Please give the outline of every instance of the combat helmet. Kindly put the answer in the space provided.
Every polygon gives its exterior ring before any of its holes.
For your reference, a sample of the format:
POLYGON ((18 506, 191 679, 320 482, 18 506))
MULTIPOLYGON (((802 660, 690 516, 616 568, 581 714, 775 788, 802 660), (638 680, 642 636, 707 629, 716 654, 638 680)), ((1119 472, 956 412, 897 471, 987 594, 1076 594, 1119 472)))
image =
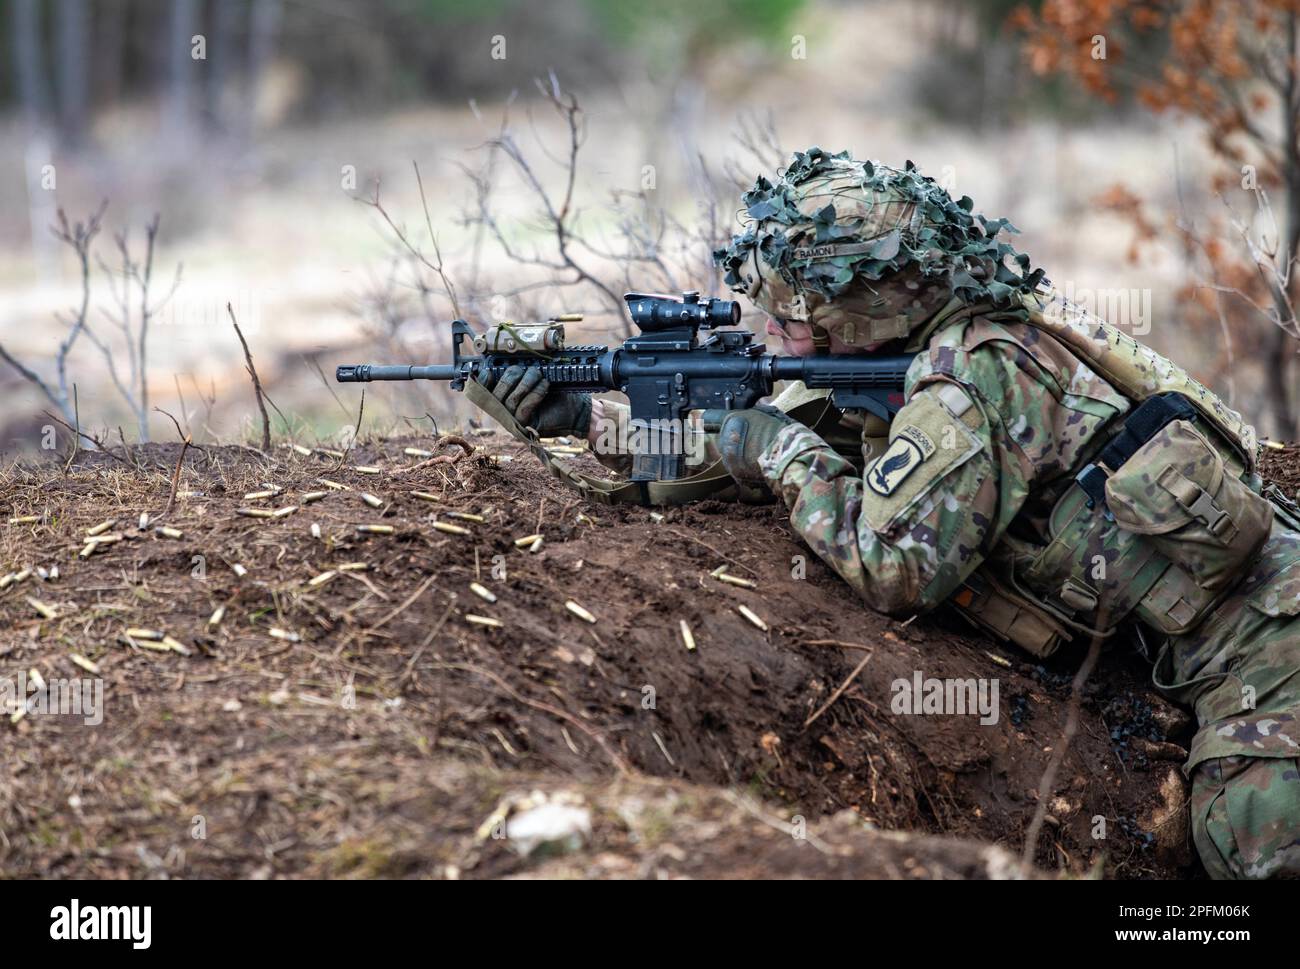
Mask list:
POLYGON ((814 147, 794 154, 792 162, 773 182, 761 175, 743 198, 745 230, 713 255, 731 289, 744 293, 782 324, 793 319, 810 325, 816 345, 824 353, 831 335, 854 347, 903 338, 956 297, 966 304, 1006 308, 1020 305, 1021 294, 1035 290, 1043 271, 1030 269, 1028 257, 997 237, 1002 231, 1017 232, 1009 222, 973 213, 969 196, 954 201, 947 191, 908 161, 901 170, 814 147))

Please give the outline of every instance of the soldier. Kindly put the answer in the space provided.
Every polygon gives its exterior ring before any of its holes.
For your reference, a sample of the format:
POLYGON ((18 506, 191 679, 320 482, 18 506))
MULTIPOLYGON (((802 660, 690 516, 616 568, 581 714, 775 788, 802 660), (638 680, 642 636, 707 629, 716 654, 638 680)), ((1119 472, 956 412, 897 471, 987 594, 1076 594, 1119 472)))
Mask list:
MULTIPOLYGON (((809 427, 782 412, 814 394, 796 385, 767 408, 705 414, 706 425, 718 427, 715 445, 741 496, 773 494, 789 507, 793 529, 874 608, 903 618, 950 603, 978 625, 1042 657, 1066 640, 1104 637, 1130 628, 1154 663, 1153 682, 1163 694, 1194 709, 1199 725, 1184 770, 1191 779, 1193 839, 1206 869, 1215 879, 1300 876, 1300 516, 1281 494, 1261 488, 1254 429, 1179 367, 1053 293, 1027 257, 1000 238, 1011 225, 976 214, 910 165, 899 170, 814 148, 799 154, 775 181, 761 177, 743 199, 749 223, 716 257, 730 285, 771 316, 770 330, 792 354, 913 351, 903 406, 887 429, 849 413, 809 427), (855 448, 842 443, 848 425, 860 429, 855 448)), ((534 374, 506 373, 493 391, 523 423, 555 433, 590 433, 620 405, 552 396, 534 374)))

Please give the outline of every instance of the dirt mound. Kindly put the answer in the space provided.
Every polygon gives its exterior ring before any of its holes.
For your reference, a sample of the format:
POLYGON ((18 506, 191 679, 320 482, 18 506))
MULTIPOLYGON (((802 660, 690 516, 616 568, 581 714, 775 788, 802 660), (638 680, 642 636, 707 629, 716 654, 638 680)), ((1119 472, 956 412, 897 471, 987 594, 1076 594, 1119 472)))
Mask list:
MULTIPOLYGON (((909 875, 903 854, 941 878, 987 870, 985 848, 910 838, 897 858, 861 826, 998 843, 1019 855, 1043 771, 1059 739, 1077 653, 1044 664, 974 635, 944 616, 899 623, 871 613, 795 539, 779 509, 705 503, 661 512, 581 503, 505 436, 480 436, 472 456, 437 464, 403 452, 419 440, 370 443, 341 462, 327 455, 214 446, 186 455, 169 537, 136 523, 166 506, 179 445, 81 455, 65 473, 59 464, 12 469, 0 486, 7 518, 40 520, 0 526, 0 574, 59 566, 55 581, 28 575, 0 592, 0 674, 102 678, 106 709, 97 728, 69 716, 29 715, 0 728, 8 782, 0 786, 0 863, 14 876, 422 874, 462 870, 469 842, 440 853, 437 842, 476 831, 508 787, 569 785, 595 804, 611 786, 655 784, 653 797, 674 799, 661 842, 696 851, 710 829, 721 839, 705 860, 668 864, 670 874, 909 875), (893 683, 918 677, 997 681, 999 718, 895 713, 893 683), (833 853, 766 846, 744 795, 767 820, 806 819, 814 831, 855 830, 833 853), (88 528, 111 518, 110 540, 82 558, 88 528), (237 508, 290 509, 279 518, 240 516, 237 508), (169 646, 126 632, 135 627, 168 634, 169 646), (357 525, 382 525, 392 533, 359 534, 357 525)), ((1131 878, 1183 876, 1190 861, 1177 809, 1185 795, 1176 767, 1188 724, 1147 690, 1147 672, 1124 643, 1114 644, 1086 692, 1082 724, 1059 776, 1036 859, 1044 868, 1131 878)), ((506 851, 510 864, 482 863, 483 875, 537 870, 506 851)), ((640 873, 649 848, 624 859, 640 873)), ((592 855, 547 864, 596 864, 592 855)))

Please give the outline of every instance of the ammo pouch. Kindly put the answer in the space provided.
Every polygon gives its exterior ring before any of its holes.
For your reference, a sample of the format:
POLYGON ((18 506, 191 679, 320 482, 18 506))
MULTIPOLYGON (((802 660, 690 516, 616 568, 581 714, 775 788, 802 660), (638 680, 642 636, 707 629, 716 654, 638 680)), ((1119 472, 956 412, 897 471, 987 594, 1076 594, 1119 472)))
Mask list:
POLYGON ((1056 503, 1050 516, 1048 545, 1039 547, 1007 538, 1001 560, 988 560, 950 600, 971 620, 1038 656, 1049 656, 1074 630, 1090 636, 1108 636, 1130 614, 1167 635, 1186 634, 1230 591, 1270 534, 1274 506, 1246 485, 1214 445, 1194 426, 1199 414, 1181 394, 1167 393, 1147 399, 1129 413, 1120 430, 1056 503), (1023 616, 1030 609, 1038 615, 1035 623, 1023 616))
POLYGON ((1162 590, 1159 583, 1137 606, 1138 617, 1169 635, 1186 632, 1198 623, 1205 613, 1233 587, 1270 534, 1274 513, 1273 504, 1244 484, 1224 462, 1222 455, 1187 419, 1177 419, 1167 424, 1137 450, 1105 483, 1106 504, 1119 527, 1141 536, 1183 576, 1171 576, 1162 590))
POLYGON ((1039 657, 1047 657, 1054 653, 1062 643, 1070 639, 1070 631, 1034 600, 1016 591, 997 576, 991 562, 969 577, 950 599, 962 616, 974 625, 1039 657))

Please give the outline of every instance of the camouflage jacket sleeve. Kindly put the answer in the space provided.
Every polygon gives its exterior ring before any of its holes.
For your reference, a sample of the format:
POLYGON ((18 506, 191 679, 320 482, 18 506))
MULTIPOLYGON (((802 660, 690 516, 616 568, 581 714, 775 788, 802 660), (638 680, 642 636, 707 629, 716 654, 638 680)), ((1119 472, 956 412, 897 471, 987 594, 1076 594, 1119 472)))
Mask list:
POLYGON ((1099 406, 1070 391, 1079 374, 1026 348, 1026 338, 1009 327, 968 324, 945 336, 936 336, 927 352, 919 355, 908 375, 908 401, 891 424, 890 445, 859 474, 809 429, 794 425, 783 429, 759 462, 766 480, 791 510, 791 523, 811 547, 879 611, 905 616, 938 606, 979 566, 1020 510, 1037 480, 1071 467, 1080 446, 1116 414, 1118 407, 1099 406))

